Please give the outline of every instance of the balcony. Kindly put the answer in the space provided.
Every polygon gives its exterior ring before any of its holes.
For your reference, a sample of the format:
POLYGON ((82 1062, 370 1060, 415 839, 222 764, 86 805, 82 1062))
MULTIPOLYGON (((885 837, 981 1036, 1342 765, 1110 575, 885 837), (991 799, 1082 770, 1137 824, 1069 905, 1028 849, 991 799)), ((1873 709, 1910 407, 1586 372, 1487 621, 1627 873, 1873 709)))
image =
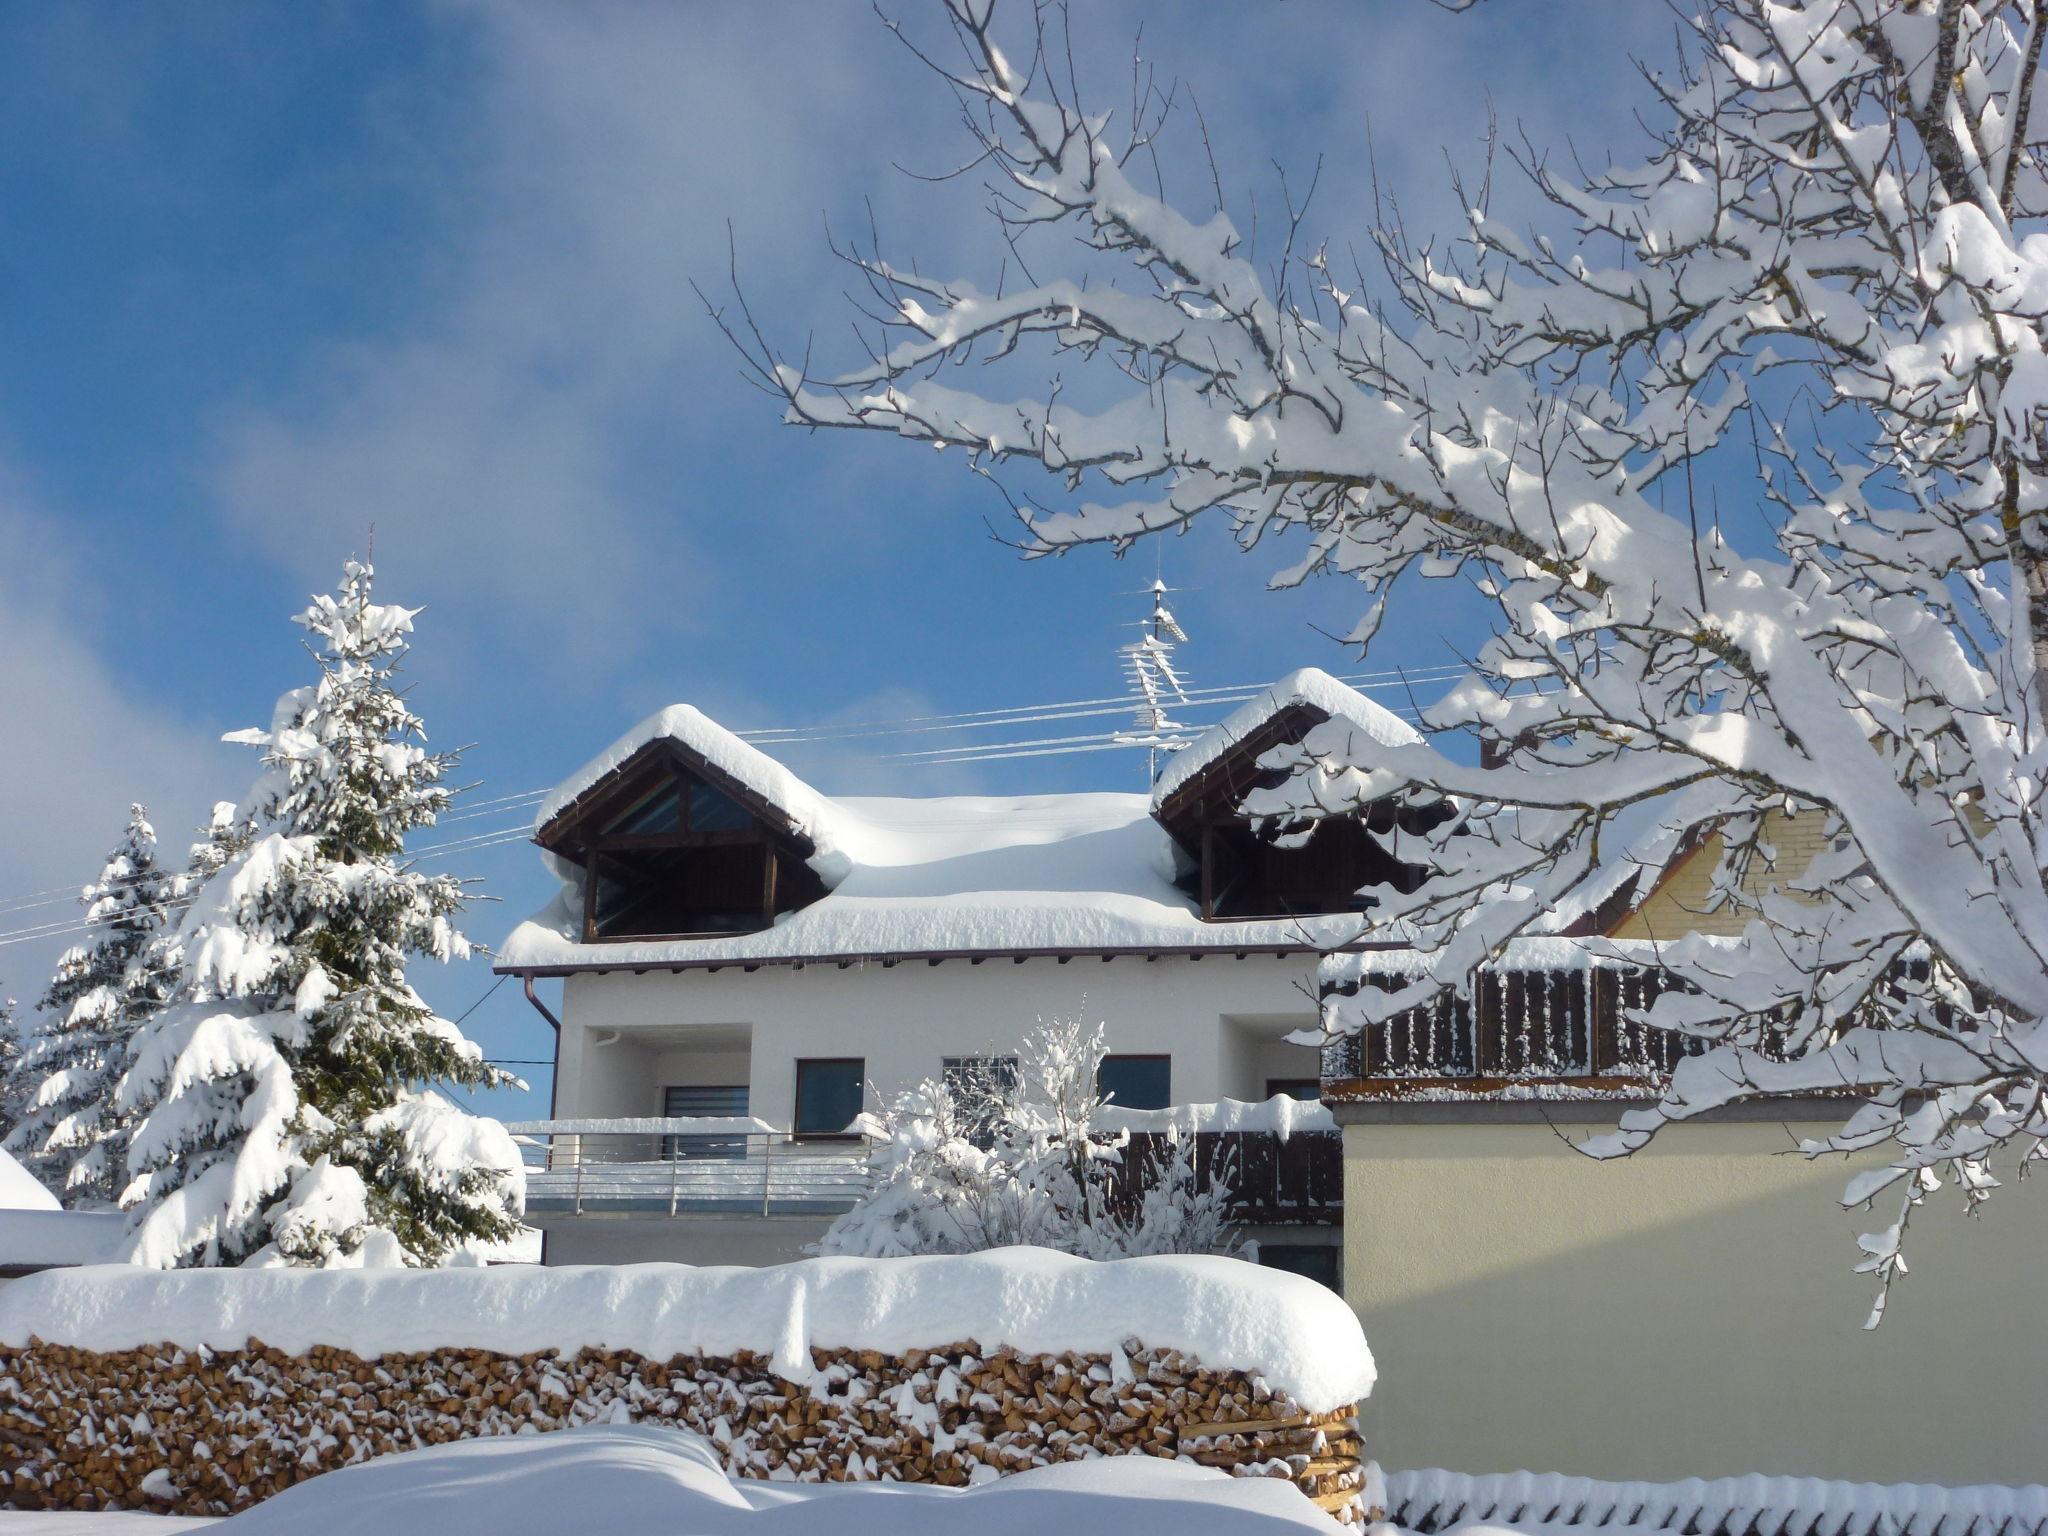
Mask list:
MULTIPOLYGON (((867 1158, 871 1144, 865 1137, 799 1137, 745 1117, 534 1120, 509 1124, 526 1160, 527 1208, 532 1215, 835 1215, 851 1208, 871 1187, 867 1158)), ((1196 1183, 1206 1190, 1220 1169, 1231 1187, 1231 1217, 1246 1225, 1335 1225, 1341 1218, 1342 1181, 1341 1140, 1332 1128, 1299 1128, 1284 1137, 1269 1130, 1200 1130, 1206 1105, 1126 1115, 1129 1120, 1192 1121, 1196 1183)), ((1136 1200, 1152 1182, 1166 1151, 1166 1129, 1132 1128, 1112 1198, 1136 1200)))
POLYGON ((508 1126, 522 1148, 527 1168, 527 1210, 533 1214, 748 1214, 764 1216, 833 1215, 851 1208, 871 1186, 867 1165, 868 1142, 860 1137, 798 1137, 755 1120, 736 1118, 637 1118, 515 1122, 508 1126))

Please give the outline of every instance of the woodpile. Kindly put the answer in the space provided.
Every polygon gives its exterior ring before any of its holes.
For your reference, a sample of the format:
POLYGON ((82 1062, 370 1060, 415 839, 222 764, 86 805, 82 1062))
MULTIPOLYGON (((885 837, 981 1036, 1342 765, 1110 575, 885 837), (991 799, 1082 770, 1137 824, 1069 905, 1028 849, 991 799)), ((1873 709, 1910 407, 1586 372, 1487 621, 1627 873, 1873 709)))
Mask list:
POLYGON ((158 1347, 103 1353, 36 1342, 0 1352, 0 1501, 15 1509, 146 1509, 195 1515, 229 1514, 305 1478, 378 1455, 477 1436, 544 1431, 604 1420, 668 1423, 706 1437, 735 1475, 839 1481, 887 1478, 954 1486, 1060 1461, 1113 1453, 1179 1457, 1246 1476, 1286 1477, 1346 1524, 1367 1519, 1360 1439, 1352 1410, 1313 1415, 1254 1375, 1208 1369, 1192 1359, 1131 1340, 1116 1355, 983 1353, 971 1343, 893 1355, 867 1350, 812 1350, 813 1379, 800 1385, 777 1376, 765 1354, 651 1359, 616 1349, 507 1355, 462 1348, 365 1358, 331 1347, 291 1356, 253 1341, 233 1352, 158 1347))

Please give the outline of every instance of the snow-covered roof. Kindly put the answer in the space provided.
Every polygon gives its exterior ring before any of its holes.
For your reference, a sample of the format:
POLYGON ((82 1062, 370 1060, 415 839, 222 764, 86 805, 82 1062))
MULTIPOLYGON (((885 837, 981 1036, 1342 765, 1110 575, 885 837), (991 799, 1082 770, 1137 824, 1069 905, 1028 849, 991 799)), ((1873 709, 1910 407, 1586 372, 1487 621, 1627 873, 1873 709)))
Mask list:
POLYGON ((825 802, 821 813, 846 867, 825 895, 758 932, 676 940, 579 942, 581 902, 574 884, 512 932, 498 950, 501 970, 645 966, 989 953, 1304 949, 1357 937, 1357 915, 1216 923, 1202 921, 1197 903, 1173 884, 1174 848, 1142 793, 1077 793, 1014 797, 848 798, 825 802))
POLYGON ((1633 898, 1638 903, 1674 860, 1690 846, 1704 823, 1710 822, 1726 790, 1711 781, 1671 793, 1636 802, 1613 814, 1600 833, 1600 859, 1588 877, 1557 903, 1546 926, 1554 931, 1565 931, 1612 899, 1630 879, 1640 877, 1633 898))
POLYGON ((1155 809, 1280 713, 1292 707, 1305 706, 1352 725, 1368 738, 1391 746, 1420 743, 1421 736, 1413 727, 1370 699, 1317 668, 1304 668, 1285 676, 1206 731, 1165 763, 1154 784, 1150 803, 1155 809))
POLYGON ((828 884, 846 871, 836 806, 783 765, 689 705, 678 703, 648 716, 558 785, 540 805, 535 822, 536 833, 652 743, 667 740, 727 776, 764 803, 781 812, 817 849, 808 861, 828 884))
POLYGON ((118 1211, 0 1208, 0 1273, 107 1263, 116 1258, 126 1232, 126 1217, 118 1211))
POLYGON ((60 1201, 15 1158, 4 1151, 0 1151, 0 1210, 43 1210, 52 1211, 60 1209, 60 1201))

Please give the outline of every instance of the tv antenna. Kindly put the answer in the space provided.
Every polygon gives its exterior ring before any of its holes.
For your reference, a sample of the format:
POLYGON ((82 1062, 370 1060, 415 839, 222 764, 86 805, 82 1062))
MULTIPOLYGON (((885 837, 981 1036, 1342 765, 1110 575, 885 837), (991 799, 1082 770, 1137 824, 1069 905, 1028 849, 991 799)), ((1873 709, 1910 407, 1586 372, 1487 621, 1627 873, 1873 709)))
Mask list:
POLYGON ((1128 595, 1150 597, 1150 614, 1136 622, 1140 637, 1119 648, 1120 662, 1130 689, 1132 724, 1114 737, 1119 744, 1146 747, 1148 754, 1148 784, 1156 775, 1160 757, 1185 747, 1191 739, 1191 727, 1173 717, 1175 709, 1188 709, 1188 678, 1174 660, 1177 646, 1188 642, 1188 636, 1166 603, 1166 596, 1174 590, 1157 578, 1146 590, 1128 595))

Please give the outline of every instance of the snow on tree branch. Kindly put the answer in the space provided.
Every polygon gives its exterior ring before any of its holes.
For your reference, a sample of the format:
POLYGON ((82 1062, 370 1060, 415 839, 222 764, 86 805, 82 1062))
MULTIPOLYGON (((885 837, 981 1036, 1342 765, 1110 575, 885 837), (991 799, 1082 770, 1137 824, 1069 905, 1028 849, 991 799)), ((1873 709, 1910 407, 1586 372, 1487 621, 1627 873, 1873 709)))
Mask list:
MULTIPOLYGON (((1499 607, 1498 630, 1430 721, 1502 744, 1500 765, 1476 770, 1427 745, 1353 747, 1334 726, 1273 757, 1294 774, 1253 809, 1288 824, 1403 791, 1455 796, 1461 813, 1397 853, 1437 873, 1374 919, 1412 924, 1431 963, 1408 985, 1337 992, 1348 961, 1331 959, 1326 1026, 1351 1030, 1427 1000, 1569 902, 1612 852, 1618 818, 1648 814, 1722 831, 1714 900, 1748 921, 1739 941, 1676 940, 1661 955, 1674 978, 1649 1020, 1714 1043, 1597 1152, 1631 1151, 1664 1125, 1758 1092, 1853 1089, 1863 1106, 1811 1153, 1888 1146, 1890 1170, 1845 1192, 1851 1204, 1888 1191, 1903 1223, 1944 1172, 1981 1200, 1996 1151, 2040 1157, 2048 1124, 2048 901, 2040 842, 2048 656, 2048 181, 2033 103, 2047 18, 2037 0, 1705 0, 1674 71, 1645 71, 1658 100, 1636 160, 1586 179, 1531 150, 1515 157, 1563 235, 1512 226, 1474 195, 1461 241, 1417 244, 1398 227, 1373 231, 1374 270, 1342 276, 1291 200, 1279 258, 1263 271, 1224 212, 1196 218, 1133 179, 1169 97, 1139 91, 1130 115, 1090 109, 1040 25, 1006 53, 995 5, 949 0, 943 12, 966 66, 934 68, 962 103, 1014 283, 988 290, 872 248, 844 249, 872 297, 868 357, 835 371, 794 365, 770 346, 743 298, 716 313, 793 425, 882 431, 961 452, 976 472, 1037 465, 1061 504, 1017 503, 1031 551, 1128 541, 1217 512, 1246 540, 1290 533, 1304 550, 1280 581, 1337 572, 1365 589, 1364 645, 1401 576, 1471 581, 1499 607), (1774 864, 1769 817, 1819 817, 1829 850, 1765 898, 1749 875, 1774 864), (1703 527, 1689 489, 1695 462, 1738 474, 1748 505, 1703 527)), ((1867 1268, 1895 1274, 1896 1236, 1876 1235, 1867 1268)))

